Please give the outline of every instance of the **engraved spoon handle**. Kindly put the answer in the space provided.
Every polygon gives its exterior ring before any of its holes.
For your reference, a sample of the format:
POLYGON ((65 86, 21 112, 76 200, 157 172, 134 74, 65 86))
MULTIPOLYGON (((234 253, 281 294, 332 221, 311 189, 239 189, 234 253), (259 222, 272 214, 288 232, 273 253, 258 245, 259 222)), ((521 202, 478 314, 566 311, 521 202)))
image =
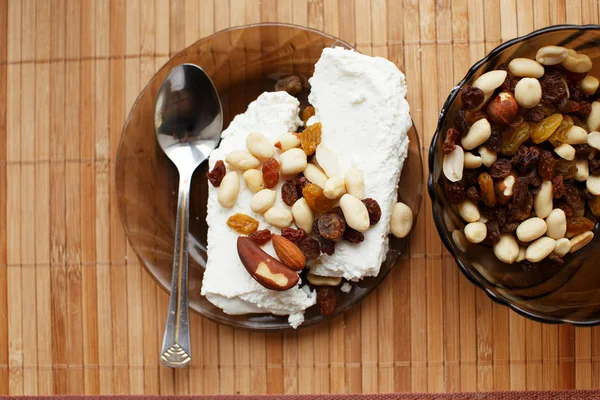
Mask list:
POLYGON ((188 300, 188 242, 189 220, 189 201, 190 185, 192 174, 180 172, 179 190, 176 223, 174 256, 171 289, 168 314, 161 352, 161 361, 164 365, 176 368, 185 367, 191 360, 188 300))

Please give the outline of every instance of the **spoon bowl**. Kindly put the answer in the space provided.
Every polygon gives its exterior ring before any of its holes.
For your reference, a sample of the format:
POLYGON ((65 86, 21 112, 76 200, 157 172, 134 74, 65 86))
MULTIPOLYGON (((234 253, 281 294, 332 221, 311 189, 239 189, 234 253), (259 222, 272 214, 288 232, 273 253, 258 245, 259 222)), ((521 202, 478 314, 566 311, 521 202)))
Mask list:
POLYGON ((191 360, 188 296, 188 247, 190 191, 191 178, 196 168, 209 157, 210 153, 217 147, 222 129, 223 120, 221 103, 215 87, 206 73, 198 66, 191 64, 181 64, 171 70, 159 89, 154 108, 154 122, 156 137, 160 147, 177 168, 179 175, 179 188, 170 301, 161 354, 162 363, 171 367, 185 367, 191 360))

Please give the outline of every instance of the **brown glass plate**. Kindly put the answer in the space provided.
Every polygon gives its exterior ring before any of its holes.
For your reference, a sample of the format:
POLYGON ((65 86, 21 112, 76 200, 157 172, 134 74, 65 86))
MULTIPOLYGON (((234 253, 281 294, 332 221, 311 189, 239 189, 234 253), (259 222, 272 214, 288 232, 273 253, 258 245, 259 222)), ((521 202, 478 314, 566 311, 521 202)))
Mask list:
MULTIPOLYGON (((225 30, 197 42, 176 55, 159 70, 139 96, 124 127, 116 162, 116 185, 120 217, 130 244, 144 266, 165 291, 169 291, 171 279, 178 180, 177 170, 158 146, 154 135, 153 118, 154 103, 160 84, 173 67, 182 63, 192 63, 200 66, 209 74, 217 89, 222 102, 225 128, 235 115, 245 111, 248 104, 264 91, 272 91, 278 77, 294 73, 306 80, 310 77, 323 48, 334 46, 352 47, 343 41, 315 30, 290 25, 274 24, 259 24, 225 30)), ((190 274, 189 279, 189 304, 193 310, 215 321, 249 329, 277 330, 290 328, 286 318, 265 314, 253 314, 238 316, 227 315, 200 295, 201 286, 206 259, 206 243, 207 163, 203 163, 194 173, 191 190, 189 253, 190 274)), ((399 190, 400 198, 418 215, 424 188, 421 149, 416 131, 411 128, 409 152, 403 171, 399 190)), ((359 302, 381 282, 398 260, 407 240, 391 239, 389 252, 379 275, 354 284, 350 294, 340 293, 336 314, 343 312, 359 302)), ((316 324, 323 320, 315 306, 307 310, 303 327, 316 324)), ((307 93, 302 93, 300 101, 305 102, 307 93)))

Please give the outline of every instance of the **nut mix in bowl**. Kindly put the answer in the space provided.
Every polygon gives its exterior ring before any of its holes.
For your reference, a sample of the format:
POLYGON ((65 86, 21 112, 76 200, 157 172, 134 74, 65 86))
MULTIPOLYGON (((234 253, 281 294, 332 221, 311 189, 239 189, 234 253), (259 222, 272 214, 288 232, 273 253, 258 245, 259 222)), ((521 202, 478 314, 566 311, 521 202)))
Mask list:
MULTIPOLYGON (((302 257, 338 258, 349 242, 341 237, 333 249, 330 242, 339 234, 340 220, 347 221, 342 215, 329 215, 312 225, 320 215, 305 201, 300 202, 303 187, 317 195, 314 185, 322 185, 323 197, 339 197, 349 190, 344 180, 334 179, 326 186, 323 177, 330 168, 326 160, 319 164, 314 153, 312 163, 298 142, 302 129, 286 129, 280 133, 262 126, 248 133, 248 140, 240 140, 239 152, 223 151, 223 158, 198 167, 191 183, 189 253, 190 259, 189 292, 191 309, 218 322, 249 329, 272 330, 291 329, 287 315, 275 315, 267 312, 233 315, 225 313, 201 294, 211 244, 207 220, 209 197, 214 200, 216 210, 222 209, 226 216, 218 226, 235 240, 229 241, 227 253, 240 265, 244 276, 262 286, 243 265, 237 250, 237 237, 247 237, 252 243, 242 239, 243 257, 259 254, 256 247, 287 268, 283 273, 291 285, 296 278, 313 291, 322 286, 321 299, 316 299, 324 308, 315 305, 305 310, 305 321, 300 327, 313 325, 349 309, 374 290, 396 263, 407 242, 408 228, 401 217, 392 227, 394 235, 389 235, 389 247, 377 275, 327 288, 334 280, 306 268, 299 274, 293 271, 303 265, 302 257), (307 162, 302 176, 283 174, 297 169, 295 154, 303 153, 307 162), (304 251, 301 255, 287 242, 300 243, 304 251), (297 219, 287 227, 290 212, 297 219), (315 233, 321 224, 324 228, 320 238, 315 233), (306 208, 313 211, 313 219, 306 217, 306 208), (233 171, 238 176, 237 185, 232 184, 233 171), (294 149, 282 161, 281 154, 294 149), (271 144, 265 148, 263 135, 271 144), (298 223, 303 224, 304 233, 297 228, 298 223), (219 186, 226 187, 219 196, 219 186), (233 196, 237 187, 238 197, 233 196), (307 235, 309 227, 314 231, 307 235)), ((315 66, 324 49, 339 46, 349 49, 349 45, 335 38, 311 29, 281 24, 259 24, 225 30, 199 41, 176 55, 158 72, 139 96, 124 128, 116 163, 116 190, 120 216, 129 242, 143 265, 165 291, 170 285, 177 186, 177 171, 147 134, 153 131, 152 109, 158 87, 170 69, 181 63, 193 63, 202 67, 214 81, 223 105, 225 128, 238 115, 248 111, 249 105, 265 94, 274 110, 299 110, 286 121, 295 123, 310 118, 308 81, 314 74, 315 66)), ((395 215, 417 214, 422 196, 422 167, 419 143, 415 128, 408 130, 408 153, 399 184, 397 201, 405 203, 408 209, 399 207, 395 215)), ((365 198, 373 198, 380 204, 387 201, 373 186, 376 181, 364 174, 365 198)), ((372 225, 370 217, 368 232, 344 232, 350 240, 357 240, 390 225, 382 220, 372 225)), ((346 152, 327 143, 331 125, 325 117, 322 121, 322 143, 339 156, 346 152)), ((358 94, 351 99, 359 104, 370 104, 358 94)), ((367 201, 364 205, 368 212, 374 206, 367 201)), ((262 113, 266 120, 277 114, 262 113)), ((366 241, 355 246, 366 250, 366 241)), ((351 120, 344 119, 337 127, 351 120)))
POLYGON ((589 306, 579 298, 575 305, 570 298, 591 282, 600 287, 599 278, 583 280, 574 279, 587 273, 586 259, 594 249, 593 241, 600 211, 600 115, 599 67, 594 66, 595 49, 588 44, 599 36, 598 27, 563 27, 548 28, 504 44, 471 69, 466 77, 452 93, 445 105, 431 149, 429 190, 433 200, 434 216, 443 239, 468 277, 484 288, 495 299, 503 301, 529 316, 545 320, 589 323, 598 317, 597 300, 589 298, 589 306))

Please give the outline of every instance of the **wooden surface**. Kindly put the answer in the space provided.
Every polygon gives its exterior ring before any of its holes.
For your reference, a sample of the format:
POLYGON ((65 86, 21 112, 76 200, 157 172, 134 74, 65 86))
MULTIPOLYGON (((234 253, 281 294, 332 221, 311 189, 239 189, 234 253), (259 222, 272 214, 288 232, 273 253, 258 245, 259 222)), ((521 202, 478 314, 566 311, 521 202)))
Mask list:
POLYGON ((251 333, 216 325, 195 315, 191 318, 194 361, 189 369, 174 371, 160 366, 158 356, 168 299, 140 265, 127 243, 119 222, 114 192, 114 160, 124 120, 139 91, 169 56, 202 37, 230 26, 267 21, 289 22, 318 28, 356 45, 360 51, 389 58, 406 73, 409 87, 408 98, 425 152, 436 126, 437 114, 450 88, 463 77, 469 66, 503 41, 553 23, 598 23, 599 9, 597 1, 353 0, 170 0, 0 0, 0 393, 21 394, 79 393, 282 393, 503 390, 600 387, 600 327, 590 329, 544 325, 527 320, 494 303, 462 277, 438 238, 426 200, 407 256, 376 293, 351 312, 317 328, 286 334, 251 333))

